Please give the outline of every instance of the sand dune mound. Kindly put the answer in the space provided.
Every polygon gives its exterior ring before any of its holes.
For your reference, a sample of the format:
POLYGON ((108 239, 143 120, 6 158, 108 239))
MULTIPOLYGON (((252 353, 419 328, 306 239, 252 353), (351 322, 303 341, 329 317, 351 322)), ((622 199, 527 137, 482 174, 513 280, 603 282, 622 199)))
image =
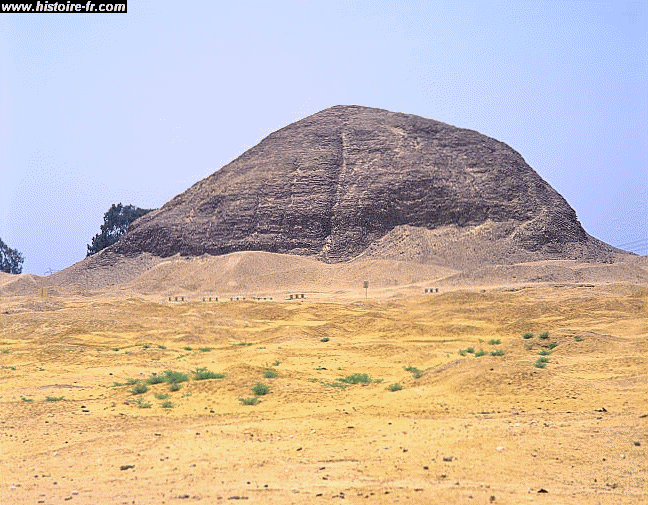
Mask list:
POLYGON ((131 281, 127 287, 138 292, 172 294, 180 292, 193 292, 223 294, 255 294, 259 296, 270 296, 274 293, 295 291, 300 293, 355 289, 362 288, 364 280, 370 280, 371 288, 382 288, 416 283, 443 278, 457 271, 436 265, 424 265, 412 262, 402 262, 390 260, 362 260, 341 264, 327 264, 310 258, 261 252, 241 252, 220 256, 204 256, 196 258, 177 257, 160 262, 131 281))

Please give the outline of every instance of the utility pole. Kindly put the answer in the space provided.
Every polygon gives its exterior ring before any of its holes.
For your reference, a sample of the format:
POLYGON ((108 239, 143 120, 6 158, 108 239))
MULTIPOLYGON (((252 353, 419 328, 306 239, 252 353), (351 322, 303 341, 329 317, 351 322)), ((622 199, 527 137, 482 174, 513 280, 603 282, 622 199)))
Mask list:
POLYGON ((364 290, 365 288, 365 298, 367 298, 367 293, 369 285, 369 281, 367 281, 365 280, 363 284, 364 290))

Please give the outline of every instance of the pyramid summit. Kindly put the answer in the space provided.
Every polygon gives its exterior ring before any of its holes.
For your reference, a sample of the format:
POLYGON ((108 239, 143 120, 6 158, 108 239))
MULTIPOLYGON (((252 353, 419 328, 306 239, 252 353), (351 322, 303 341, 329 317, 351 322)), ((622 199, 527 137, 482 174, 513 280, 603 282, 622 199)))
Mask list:
POLYGON ((353 105, 331 107, 291 124, 271 134, 242 155, 154 211, 136 221, 125 236, 110 248, 114 253, 129 256, 147 252, 163 258, 177 254, 185 256, 220 255, 238 251, 262 251, 310 256, 328 262, 345 262, 364 254, 449 263, 460 261, 510 262, 530 259, 563 258, 604 260, 619 251, 587 234, 569 204, 525 162, 521 155, 505 144, 482 134, 418 116, 353 105))

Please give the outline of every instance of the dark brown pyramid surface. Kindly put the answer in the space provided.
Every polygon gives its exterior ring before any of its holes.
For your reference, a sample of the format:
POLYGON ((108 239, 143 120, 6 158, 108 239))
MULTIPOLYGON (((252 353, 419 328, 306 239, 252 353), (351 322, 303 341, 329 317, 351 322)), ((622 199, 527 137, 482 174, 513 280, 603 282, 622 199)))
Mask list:
POLYGON ((584 232, 572 207, 510 147, 483 134, 417 116, 358 106, 334 106, 290 125, 273 133, 232 162, 133 224, 129 232, 112 248, 115 253, 133 255, 146 252, 163 257, 179 254, 192 256, 254 250, 314 256, 329 262, 347 261, 357 256, 396 228, 405 225, 419 229, 436 230, 448 227, 465 230, 486 223, 497 228, 514 250, 557 256, 578 250, 578 255, 595 256, 601 252, 601 243, 584 232), (586 253, 591 242, 596 241, 596 254, 586 253))

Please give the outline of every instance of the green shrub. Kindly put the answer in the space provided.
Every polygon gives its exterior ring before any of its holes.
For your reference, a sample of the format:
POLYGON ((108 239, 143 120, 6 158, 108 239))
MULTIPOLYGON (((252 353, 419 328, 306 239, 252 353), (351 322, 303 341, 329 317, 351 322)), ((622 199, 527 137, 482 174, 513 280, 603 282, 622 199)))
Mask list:
POLYGON ((136 379, 128 379, 125 384, 128 385, 134 385, 139 383, 140 381, 136 379))
POLYGON ((21 401, 26 402, 32 402, 33 400, 34 399, 23 397, 21 397, 21 401))
POLYGON ((492 339, 488 341, 488 344, 493 345, 497 345, 501 344, 501 340, 499 339, 492 339))
POLYGON ((490 355, 493 356, 502 356, 506 353, 501 349, 497 349, 497 350, 491 352, 490 355))
POLYGON ((393 383, 395 384, 390 384, 387 388, 388 390, 393 392, 402 390, 403 388, 403 386, 399 383, 393 383))
POLYGON ((325 383, 325 385, 336 388, 344 389, 348 387, 348 384, 346 384, 339 382, 334 382, 332 383, 325 383))
POLYGON ((170 384, 185 382, 189 380, 188 375, 184 373, 171 370, 166 370, 164 374, 164 381, 170 384))
POLYGON ((475 352, 475 357, 480 357, 488 354, 487 352, 482 349, 478 350, 480 351, 475 352))
POLYGON ((211 347, 201 347, 198 349, 202 352, 210 352, 214 349, 211 347))
POLYGON ((201 367, 203 368, 198 368, 192 372, 194 375, 194 380, 204 380, 217 379, 221 379, 225 377, 225 375, 221 373, 217 373, 210 371, 205 367, 201 367))
POLYGON ((151 408, 152 406, 152 404, 148 402, 145 402, 142 398, 138 398, 136 401, 138 408, 151 408))
POLYGON ((474 347, 470 346, 472 347, 468 347, 464 350, 468 353, 473 354, 475 353, 475 351, 474 347))
POLYGON ((266 370, 263 375, 264 378, 268 378, 268 379, 272 378, 276 378, 278 376, 278 372, 277 372, 274 370, 266 370))
POLYGON ((368 383, 373 382, 371 378, 368 374, 364 373, 355 373, 344 378, 338 378, 337 381, 349 384, 368 383))
POLYGON ((552 352, 547 350, 542 350, 542 351, 538 353, 541 356, 547 356, 552 354, 552 352))
POLYGON ((466 351, 462 349, 463 350, 459 350, 458 352, 461 356, 465 356, 466 355, 466 351))
POLYGON ((545 363, 549 362, 549 358, 545 357, 547 356, 543 356, 539 358, 538 357, 537 362, 545 363))
POLYGON ((538 368, 545 368, 546 366, 546 362, 536 361, 534 364, 535 367, 538 368))
POLYGON ((524 346, 526 350, 530 350, 532 349, 534 345, 533 343, 528 343, 530 344, 525 344, 524 346))
POLYGON ((423 372, 417 368, 412 366, 409 366, 405 368, 405 371, 411 372, 413 374, 414 378, 419 378, 423 376, 424 372, 423 372))
POLYGON ((320 340, 320 341, 325 343, 326 342, 330 341, 330 338, 326 337, 325 337, 320 340))
POLYGON ((146 380, 146 384, 152 385, 166 382, 165 376, 153 374, 150 378, 146 380))
POLYGON ((181 389, 181 384, 177 383, 171 383, 169 386, 169 391, 174 392, 175 392, 181 389))
POLYGON ((143 350, 144 349, 147 349, 151 347, 150 344, 146 344, 142 345, 143 350))
POLYGON ((534 334, 529 332, 528 332, 524 334, 523 333, 523 338, 525 339, 529 339, 533 338, 534 334))
POLYGON ((278 361, 273 362, 272 366, 276 366, 275 367, 280 365, 280 361, 276 360, 278 361))
POLYGON ((539 338, 544 340, 549 338, 549 332, 543 332, 538 335, 539 338))
POLYGON ((551 350, 552 350, 559 345, 557 342, 552 342, 548 344, 548 348, 551 350))
POLYGON ((259 382, 254 386, 252 388, 253 393, 257 396, 263 396, 269 393, 270 392, 270 388, 269 386, 259 382))
POLYGON ((191 351, 192 349, 193 348, 189 346, 185 346, 183 349, 187 351, 191 351))
POLYGON ((583 337, 579 336, 575 336, 574 339, 576 342, 580 342, 584 340, 583 337))
POLYGON ((157 347, 158 349, 162 349, 162 350, 166 349, 166 346, 158 344, 157 347))
POLYGON ((136 395, 146 393, 149 389, 147 385, 145 384, 137 384, 129 391, 134 395, 136 395))
POLYGON ((55 402, 63 400, 64 398, 63 396, 57 397, 47 396, 45 399, 46 401, 51 402, 55 402))
POLYGON ((244 405, 256 405, 259 401, 260 400, 256 397, 251 397, 253 398, 239 398, 239 401, 244 405))
POLYGON ((173 408, 176 405, 172 402, 167 400, 168 401, 165 401, 161 404, 162 408, 169 409, 173 408))
POLYGON ((169 398, 169 394, 157 393, 154 395, 156 399, 161 400, 165 400, 169 398))

